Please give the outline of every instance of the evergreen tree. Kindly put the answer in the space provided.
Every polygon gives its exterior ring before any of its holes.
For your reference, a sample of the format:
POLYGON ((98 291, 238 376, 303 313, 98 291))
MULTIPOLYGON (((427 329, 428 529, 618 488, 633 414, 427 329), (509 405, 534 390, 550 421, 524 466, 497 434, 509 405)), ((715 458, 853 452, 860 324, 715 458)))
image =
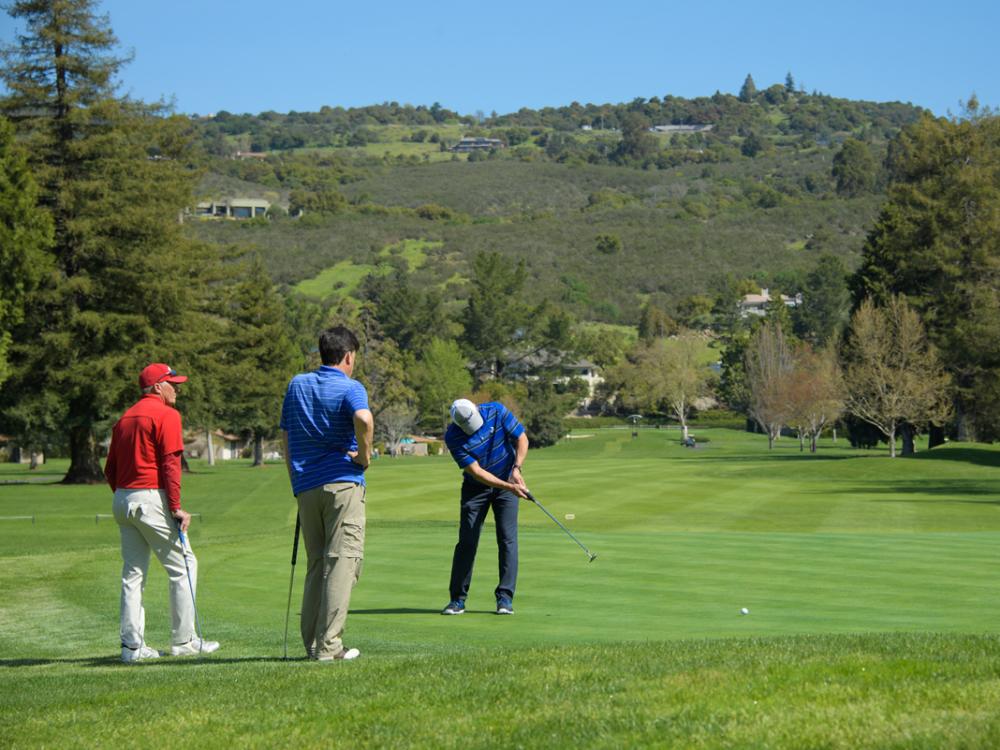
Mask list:
POLYGON ((789 95, 796 93, 796 85, 793 77, 791 72, 789 71, 786 75, 784 84, 786 93, 789 95))
POLYGON ((981 112, 973 99, 961 121, 926 117, 902 131, 891 144, 887 162, 891 179, 887 200, 864 246, 862 263, 851 283, 856 305, 867 296, 882 306, 898 294, 920 313, 930 338, 942 353, 942 360, 957 386, 956 414, 960 439, 995 439, 1000 436, 1000 403, 994 398, 1000 370, 1000 294, 1000 139, 1000 117, 991 112, 981 112))
POLYGON ((472 379, 458 345, 454 341, 437 339, 433 339, 423 352, 419 361, 412 369, 412 379, 417 398, 420 424, 433 432, 440 432, 446 427, 449 418, 448 409, 454 399, 468 396, 472 389, 472 379))
POLYGON ((3 393, 4 412, 19 414, 16 432, 44 429, 50 434, 28 437, 28 441, 68 442, 71 460, 65 482, 102 482, 97 440, 115 414, 136 398, 135 375, 146 362, 174 360, 195 333, 182 331, 192 302, 189 282, 203 266, 204 250, 182 238, 177 213, 191 202, 192 173, 189 167, 186 118, 163 118, 146 105, 115 95, 115 76, 126 60, 114 55, 116 40, 105 18, 94 16, 94 0, 22 0, 9 6, 10 15, 25 22, 28 30, 3 51, 0 75, 9 93, 0 103, 24 141, 41 190, 40 204, 51 214, 55 236, 50 252, 53 271, 27 300, 24 323, 10 349, 11 376, 3 393))
POLYGON ((497 252, 477 254, 473 262, 473 282, 464 317, 465 334, 464 339, 466 353, 473 365, 473 369, 479 379, 491 375, 500 376, 507 360, 506 356, 519 339, 523 338, 528 321, 528 308, 521 297, 525 279, 525 265, 523 261, 513 265, 497 252))
POLYGON ((7 377, 7 352, 11 339, 11 330, 23 321, 27 296, 37 287, 46 271, 50 259, 46 251, 52 240, 52 224, 50 215, 38 206, 39 191, 28 167, 26 153, 15 143, 13 127, 4 118, 0 118, 0 287, 3 291, 0 301, 0 386, 7 377))
POLYGON ((877 175, 877 165, 867 145, 857 139, 849 138, 843 144, 841 150, 834 156, 832 174, 836 182, 836 189, 838 194, 848 197, 855 197, 870 192, 874 189, 877 175))
POLYGON ((847 268, 839 257, 826 253, 819 257, 813 270, 807 275, 803 296, 803 302, 793 312, 794 330, 797 336, 817 347, 827 344, 838 335, 846 323, 850 308, 850 295, 847 282, 848 276, 847 268))
POLYGON ((226 336, 225 363, 226 383, 224 416, 229 428, 252 438, 254 466, 263 464, 263 441, 274 437, 278 431, 283 398, 290 378, 302 367, 301 354, 289 331, 284 304, 259 260, 254 258, 250 263, 245 276, 231 291, 226 310, 229 325, 226 336))
POLYGON ((757 93, 757 88, 751 75, 748 74, 740 89, 738 97, 740 101, 747 103, 752 102, 757 93))

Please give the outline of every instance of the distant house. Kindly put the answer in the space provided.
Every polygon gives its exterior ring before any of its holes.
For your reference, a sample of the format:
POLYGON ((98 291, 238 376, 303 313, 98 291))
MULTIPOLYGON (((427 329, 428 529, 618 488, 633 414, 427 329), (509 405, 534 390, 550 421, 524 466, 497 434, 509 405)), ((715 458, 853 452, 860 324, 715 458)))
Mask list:
MULTIPOLYGON (((739 304, 741 317, 745 318, 751 315, 762 316, 766 315, 766 309, 772 298, 767 288, 762 288, 760 294, 748 294, 744 295, 739 304)), ((780 295, 782 301, 787 307, 794 308, 802 304, 803 298, 801 293, 797 293, 793 298, 786 295, 780 295)))
POLYGON ((597 387, 605 381, 601 374, 597 365, 587 360, 580 360, 575 362, 564 365, 563 370, 565 374, 564 380, 568 380, 573 377, 581 378, 587 385, 588 390, 587 395, 579 404, 580 408, 585 408, 589 407, 595 395, 597 387))
MULTIPOLYGON (((248 445, 244 439, 237 435, 229 434, 217 429, 213 432, 212 446, 215 460, 231 460, 241 458, 248 445)), ((208 443, 204 431, 189 433, 185 440, 185 454, 193 458, 208 458, 208 443)))
POLYGON ((505 371, 507 375, 516 380, 532 380, 536 378, 532 373, 538 369, 550 369, 558 368, 562 373, 553 380, 564 385, 574 378, 582 379, 587 384, 587 393, 578 404, 580 410, 588 408, 592 403, 597 387, 605 381, 597 365, 587 360, 580 360, 565 362, 561 353, 543 350, 508 365, 505 371))
POLYGON ((34 466, 45 462, 45 458, 44 453, 40 451, 32 452, 17 444, 14 438, 4 435, 0 435, 0 447, 6 451, 8 462, 22 464, 31 464, 34 466))
POLYGON ((706 132, 711 131, 715 126, 711 124, 705 125, 657 125, 650 128, 651 132, 674 134, 674 133, 683 134, 706 132))
POLYGON ((256 159, 264 159, 268 157, 268 153, 241 151, 239 150, 234 153, 232 158, 237 160, 256 159))
POLYGON ((245 198, 227 198, 217 201, 207 201, 199 202, 195 208, 194 214, 201 218, 218 218, 247 219, 265 216, 271 205, 269 201, 261 199, 245 198))
POLYGON ((465 137, 448 150, 458 153, 486 150, 501 149, 505 147, 502 140, 482 137, 465 137))

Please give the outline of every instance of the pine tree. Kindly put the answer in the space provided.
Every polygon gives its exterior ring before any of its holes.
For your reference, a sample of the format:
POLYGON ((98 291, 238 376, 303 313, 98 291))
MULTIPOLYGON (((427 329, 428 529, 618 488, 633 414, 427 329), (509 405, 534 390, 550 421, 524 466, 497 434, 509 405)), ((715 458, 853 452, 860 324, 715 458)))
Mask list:
POLYGON ((46 271, 49 258, 45 251, 52 242, 52 224, 50 215, 38 206, 38 188, 28 168, 26 152, 15 143, 13 128, 5 118, 0 118, 0 287, 3 291, 0 301, 0 385, 7 378, 7 355, 12 329, 23 321, 27 296, 37 287, 46 271))
POLYGON ((231 289, 225 313, 229 322, 226 337, 224 364, 226 383, 224 418, 229 428, 252 438, 254 446, 254 466, 263 465, 263 441, 277 435, 283 398, 289 379, 302 367, 301 354, 289 331, 284 304, 259 259, 253 258, 247 268, 244 278, 231 289))
POLYGON ((15 415, 17 433, 44 432, 27 435, 27 442, 67 443, 72 461, 64 482, 101 482, 98 449, 99 433, 106 431, 114 415, 137 397, 136 374, 149 361, 168 361, 179 356, 197 334, 185 329, 191 304, 191 284, 203 266, 205 250, 184 240, 178 220, 180 209, 190 204, 193 173, 188 167, 187 122, 182 118, 164 118, 156 109, 115 94, 116 76, 126 59, 114 55, 116 40, 105 17, 94 16, 94 0, 23 0, 9 6, 10 15, 25 22, 27 31, 3 51, 0 75, 10 94, 0 103, 28 149, 30 164, 41 188, 40 204, 51 214, 55 237, 50 252, 53 271, 26 302, 24 323, 10 349, 11 376, 2 393, 4 412, 15 415))
POLYGON ((748 74, 739 92, 738 99, 743 102, 748 103, 753 101, 757 93, 757 88, 751 75, 748 74))

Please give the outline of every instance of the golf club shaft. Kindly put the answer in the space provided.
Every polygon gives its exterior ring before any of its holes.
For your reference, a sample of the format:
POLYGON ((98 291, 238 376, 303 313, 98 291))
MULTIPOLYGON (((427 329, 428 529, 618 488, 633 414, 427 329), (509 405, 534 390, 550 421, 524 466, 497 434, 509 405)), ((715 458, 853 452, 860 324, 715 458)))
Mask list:
POLYGON ((290 609, 292 592, 300 531, 300 519, 297 514, 293 543, 293 548, 291 560, 291 571, 287 605, 286 606, 286 616, 284 634, 284 659, 288 659, 288 632, 290 613, 290 609))
POLYGON ((192 601, 192 606, 194 611, 196 630, 199 641, 199 655, 203 644, 200 620, 196 603, 195 589, 187 556, 190 549, 186 535, 178 523, 178 532, 180 541, 182 546, 182 550, 192 601))
POLYGON ((582 548, 592 561, 597 555, 592 552, 581 542, 553 515, 528 491, 527 497, 561 528, 574 542, 582 548))

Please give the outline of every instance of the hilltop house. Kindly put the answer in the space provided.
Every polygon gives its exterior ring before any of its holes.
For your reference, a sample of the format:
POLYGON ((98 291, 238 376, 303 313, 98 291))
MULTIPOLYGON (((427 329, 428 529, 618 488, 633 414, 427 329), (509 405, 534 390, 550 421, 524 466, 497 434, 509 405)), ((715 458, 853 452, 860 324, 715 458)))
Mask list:
MULTIPOLYGON (((766 315, 766 309, 772 298, 767 288, 762 288, 760 294, 745 294, 739 303, 741 317, 745 318, 751 315, 762 316, 766 315)), ((780 295, 782 301, 787 307, 794 308, 802 304, 803 300, 802 294, 798 293, 793 298, 786 295, 780 295)))
POLYGON ((671 134, 677 133, 680 134, 688 134, 693 133, 708 132, 712 130, 715 125, 708 124, 706 125, 657 125, 649 128, 650 132, 666 133, 671 134))
POLYGON ((464 137, 456 144, 449 149, 451 152, 470 152, 474 151, 500 149, 504 148, 504 144, 501 140, 497 139, 481 137, 464 137))
POLYGON ((216 218, 247 219, 265 216, 271 205, 268 200, 249 198, 227 198, 217 201, 207 201, 199 202, 195 208, 194 214, 201 218, 216 218))

